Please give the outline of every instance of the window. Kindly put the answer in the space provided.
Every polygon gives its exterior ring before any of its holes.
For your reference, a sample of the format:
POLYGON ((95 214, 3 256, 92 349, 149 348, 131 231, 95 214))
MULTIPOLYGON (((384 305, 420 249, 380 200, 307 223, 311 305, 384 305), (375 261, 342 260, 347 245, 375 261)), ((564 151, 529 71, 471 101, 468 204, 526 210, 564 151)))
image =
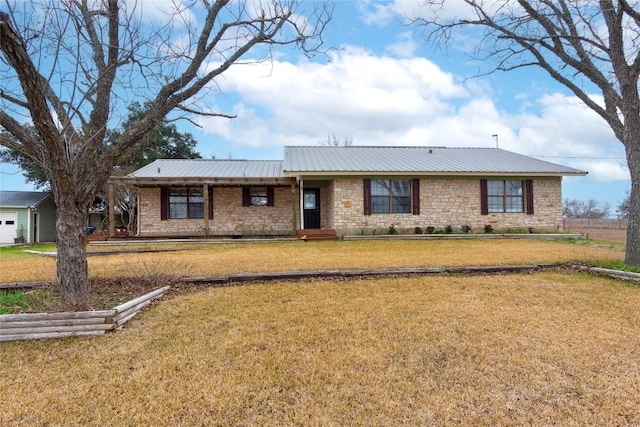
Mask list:
POLYGON ((249 187, 243 187, 243 206, 274 206, 274 187, 268 186, 253 186, 249 187))
POLYGON ((533 180, 481 180, 481 210, 483 215, 491 213, 522 213, 533 214, 533 180))
POLYGON ((205 204, 204 189, 206 189, 208 200, 208 215, 209 219, 213 219, 213 186, 208 186, 204 187, 160 187, 160 220, 175 219, 204 219, 205 204))
POLYGON ((196 218, 204 218, 204 198, 202 190, 198 188, 169 188, 169 218, 173 219, 196 218))
POLYGON ((267 187, 250 187, 250 206, 267 206, 267 187))
POLYGON ((522 181, 492 181, 487 181, 488 209, 489 213, 519 213, 524 212, 524 208, 523 185, 522 181))
POLYGON ((408 213, 419 214, 419 180, 374 180, 364 179, 364 211, 365 215, 369 215, 373 213, 408 213))

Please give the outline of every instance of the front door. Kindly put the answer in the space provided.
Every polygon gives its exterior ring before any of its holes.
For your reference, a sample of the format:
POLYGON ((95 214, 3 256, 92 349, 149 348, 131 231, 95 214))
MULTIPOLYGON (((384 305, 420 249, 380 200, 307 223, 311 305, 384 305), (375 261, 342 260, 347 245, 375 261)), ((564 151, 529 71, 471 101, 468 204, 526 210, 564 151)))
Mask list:
POLYGON ((320 189, 317 188, 303 189, 304 229, 321 229, 320 210, 320 189))

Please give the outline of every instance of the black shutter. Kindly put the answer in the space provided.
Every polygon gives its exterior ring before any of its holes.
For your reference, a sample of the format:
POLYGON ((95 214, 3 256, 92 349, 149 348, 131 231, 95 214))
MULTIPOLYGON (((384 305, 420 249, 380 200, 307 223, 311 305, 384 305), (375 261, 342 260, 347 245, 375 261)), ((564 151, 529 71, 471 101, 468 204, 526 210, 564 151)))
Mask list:
POLYGON ((420 215, 420 180, 418 179, 412 179, 412 214, 415 215, 420 215))
POLYGON ((209 185, 207 188, 208 203, 209 219, 213 219, 214 218, 213 211, 213 186, 209 185))
POLYGON ((274 198, 275 200, 274 191, 274 187, 270 186, 268 187, 267 188, 267 206, 274 206, 274 198))
POLYGON ((488 189, 487 180, 485 179, 481 179, 480 182, 480 195, 481 215, 488 215, 488 189))
POLYGON ((371 202, 371 180, 369 179, 364 179, 363 182, 363 195, 364 211, 364 215, 371 215, 372 211, 371 202))
POLYGON ((533 184, 533 180, 525 180, 525 206, 526 214, 533 215, 534 213, 534 203, 533 184))
POLYGON ((242 205, 245 206, 250 206, 251 204, 251 200, 250 187, 242 187, 242 205))
POLYGON ((169 195, 169 192, 167 187, 161 187, 161 192, 160 199, 161 197, 160 206, 160 211, 161 220, 167 220, 168 218, 169 195))

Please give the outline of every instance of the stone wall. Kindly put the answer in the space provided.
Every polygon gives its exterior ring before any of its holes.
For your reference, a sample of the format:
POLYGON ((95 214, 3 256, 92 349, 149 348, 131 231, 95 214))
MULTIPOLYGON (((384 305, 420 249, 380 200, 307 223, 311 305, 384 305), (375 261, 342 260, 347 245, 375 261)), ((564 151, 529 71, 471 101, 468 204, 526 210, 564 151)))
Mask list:
POLYGON ((291 187, 274 187, 274 206, 242 206, 242 187, 235 186, 231 187, 213 187, 213 219, 209 221, 209 230, 206 234, 205 219, 160 219, 160 187, 142 187, 137 189, 139 200, 139 231, 138 236, 145 237, 194 237, 207 235, 216 236, 231 236, 235 235, 254 236, 290 235, 294 233, 293 226, 293 219, 291 187))
POLYGON ((534 216, 523 213, 494 213, 487 215, 481 215, 480 206, 480 179, 458 178, 428 178, 420 180, 420 215, 404 214, 373 214, 367 216, 363 214, 363 179, 339 179, 334 182, 334 202, 331 223, 329 227, 344 235, 386 233, 392 225, 401 233, 412 233, 416 226, 426 232, 427 227, 433 227, 437 230, 450 225, 454 232, 459 232, 462 226, 470 226, 473 232, 483 232, 485 225, 490 225, 497 231, 534 229, 534 231, 558 231, 562 229, 561 194, 561 178, 546 178, 534 180, 534 216))
MULTIPOLYGON (((496 213, 480 215, 480 180, 476 178, 452 177, 448 178, 425 178, 420 180, 420 215, 404 214, 363 214, 363 178, 337 179, 321 189, 321 225, 323 229, 335 229, 338 234, 347 235, 386 233, 392 225, 399 233, 413 233, 416 226, 426 232, 428 226, 440 231, 449 225, 454 232, 459 232, 462 226, 470 226, 473 232, 483 232, 485 225, 491 225, 495 231, 525 231, 531 227, 535 231, 562 231, 561 177, 534 179, 534 216, 523 213, 496 213)), ((294 234, 293 217, 299 225, 297 192, 292 196, 291 187, 275 187, 275 206, 242 206, 242 188, 238 186, 214 187, 214 219, 209 221, 209 236, 265 236, 294 234), (292 197, 296 197, 295 204, 296 215, 293 211, 292 197)), ((139 236, 202 236, 206 235, 204 219, 160 219, 160 187, 155 187, 138 188, 139 200, 139 236)))

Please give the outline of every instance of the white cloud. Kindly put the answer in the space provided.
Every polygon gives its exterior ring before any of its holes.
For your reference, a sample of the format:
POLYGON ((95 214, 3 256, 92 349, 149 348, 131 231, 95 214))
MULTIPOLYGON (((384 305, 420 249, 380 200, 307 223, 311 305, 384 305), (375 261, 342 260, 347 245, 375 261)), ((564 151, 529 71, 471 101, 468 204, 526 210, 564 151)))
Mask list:
MULTIPOLYGON (((238 93, 246 109, 261 111, 261 117, 268 117, 270 131, 258 142, 264 145, 282 144, 284 140, 290 140, 290 135, 297 135, 299 143, 315 143, 329 132, 348 134, 356 140, 358 135, 369 135, 371 129, 400 134, 417 122, 428 121, 445 114, 451 107, 448 100, 467 97, 466 90, 456 82, 452 75, 444 72, 428 60, 420 58, 399 60, 386 57, 375 57, 363 50, 347 47, 344 51, 332 54, 331 61, 325 64, 306 62, 296 64, 278 61, 233 67, 218 83, 223 93, 238 93)), ((241 136, 251 124, 245 122, 246 118, 240 118, 233 121, 231 125, 241 136)), ((208 132, 221 135, 220 130, 210 125, 206 120, 203 125, 208 132)), ((366 140, 367 144, 377 142, 366 140)))
POLYGON ((605 182, 629 180, 623 161, 609 159, 624 158, 624 150, 604 121, 575 97, 558 94, 542 94, 528 100, 528 107, 523 110, 506 111, 497 107, 491 97, 496 94, 480 82, 462 83, 425 58, 395 58, 374 55, 363 49, 346 46, 344 50, 333 54, 327 63, 277 61, 232 67, 218 83, 222 91, 234 98, 228 111, 221 110, 223 99, 218 97, 219 111, 237 114, 238 118, 231 121, 216 120, 201 120, 206 133, 226 139, 234 149, 263 149, 287 145, 316 145, 330 133, 351 137, 356 145, 421 145, 494 147, 496 133, 501 148, 588 171, 590 179, 605 182))
POLYGON ((413 34, 410 30, 409 31, 398 34, 398 41, 392 44, 387 46, 385 50, 390 55, 398 57, 407 58, 413 57, 415 52, 420 46, 413 38, 413 34))
POLYGON ((197 20, 192 9, 193 4, 182 1, 144 1, 127 4, 129 9, 138 11, 140 17, 147 22, 154 22, 162 25, 167 24, 173 21, 179 21, 181 26, 186 23, 195 23, 197 20))
POLYGON ((517 138, 507 144, 509 148, 520 153, 537 156, 544 160, 563 164, 587 171, 592 179, 602 182, 607 182, 630 179, 626 165, 624 149, 604 120, 580 101, 577 97, 555 93, 539 97, 531 107, 534 112, 524 112, 515 115, 505 116, 505 120, 509 127, 517 131, 517 138))
MULTIPOLYGON (((422 18, 427 19, 437 19, 470 18, 474 17, 472 9, 463 1, 444 1, 440 3, 436 2, 432 5, 428 5, 424 0, 396 0, 390 3, 381 3, 373 1, 361 2, 360 13, 365 23, 369 25, 385 26, 393 21, 399 19, 407 22, 413 20, 422 18)), ((496 6, 501 3, 495 2, 496 6)))
POLYGON ((617 160, 602 159, 602 160, 576 159, 570 161, 566 164, 581 170, 588 171, 590 176, 594 181, 607 183, 617 181, 628 181, 630 178, 629 170, 626 166, 626 164, 617 160))

